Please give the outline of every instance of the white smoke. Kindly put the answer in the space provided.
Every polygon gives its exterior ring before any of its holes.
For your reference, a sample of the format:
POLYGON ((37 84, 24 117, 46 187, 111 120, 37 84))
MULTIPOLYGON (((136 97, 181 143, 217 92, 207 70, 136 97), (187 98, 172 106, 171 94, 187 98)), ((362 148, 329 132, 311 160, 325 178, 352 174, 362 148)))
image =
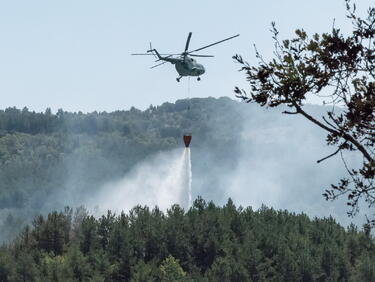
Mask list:
MULTIPOLYGON (((361 204, 361 211, 356 218, 348 218, 347 213, 346 196, 332 202, 326 201, 322 194, 325 190, 331 188, 330 184, 336 184, 340 178, 347 176, 346 168, 338 155, 317 164, 317 160, 329 155, 336 149, 332 146, 327 146, 325 140, 326 134, 316 126, 301 117, 284 115, 277 111, 261 112, 256 108, 246 105, 249 110, 243 112, 239 111, 239 115, 244 122, 243 129, 235 132, 236 144, 227 150, 232 153, 232 167, 225 166, 224 161, 215 161, 210 160, 206 162, 216 165, 203 173, 194 172, 194 185, 204 183, 197 190, 194 186, 193 191, 197 191, 207 200, 212 200, 216 203, 224 204, 230 196, 236 205, 258 209, 264 204, 275 209, 285 209, 291 212, 303 212, 312 217, 333 217, 346 227, 352 222, 360 226, 366 219, 364 214, 372 214, 365 204, 361 204), (215 179, 215 193, 207 189, 203 190, 206 179, 215 179)), ((345 158, 350 167, 357 168, 362 161, 351 154, 344 154, 345 158)), ((318 108, 310 107, 309 111, 316 111, 315 115, 319 117, 325 108, 318 108)), ((225 161, 229 162, 230 158, 226 157, 225 161)), ((197 164, 203 161, 198 159, 197 164)))
POLYGON ((189 208, 191 200, 191 173, 190 150, 186 147, 181 155, 181 149, 176 149, 172 151, 159 153, 145 160, 138 164, 120 180, 110 182, 103 186, 100 190, 87 204, 88 207, 95 208, 99 214, 107 210, 117 211, 115 212, 127 211, 137 205, 146 205, 150 207, 158 206, 162 210, 166 210, 174 204, 178 204, 185 209, 189 208))

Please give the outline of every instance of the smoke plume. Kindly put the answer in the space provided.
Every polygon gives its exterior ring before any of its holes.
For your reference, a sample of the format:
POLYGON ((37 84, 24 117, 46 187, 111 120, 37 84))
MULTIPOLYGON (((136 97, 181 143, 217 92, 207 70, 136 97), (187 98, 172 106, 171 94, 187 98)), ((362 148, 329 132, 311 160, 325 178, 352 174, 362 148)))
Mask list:
POLYGON ((87 203, 88 207, 95 208, 100 214, 106 210, 121 211, 127 211, 137 205, 146 205, 150 207, 156 206, 164 211, 172 205, 177 204, 188 210, 190 204, 191 198, 190 192, 191 188, 191 174, 190 151, 187 147, 181 154, 181 148, 172 151, 162 152, 150 157, 138 164, 128 173, 121 179, 106 184, 87 203))

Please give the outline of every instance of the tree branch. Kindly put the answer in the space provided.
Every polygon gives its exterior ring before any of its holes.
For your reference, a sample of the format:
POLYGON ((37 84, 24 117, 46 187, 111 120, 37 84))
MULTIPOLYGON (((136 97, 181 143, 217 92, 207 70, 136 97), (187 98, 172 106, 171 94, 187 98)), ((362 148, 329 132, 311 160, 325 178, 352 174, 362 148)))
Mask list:
POLYGON ((319 163, 335 155, 339 152, 341 152, 339 151, 343 148, 339 147, 340 148, 333 153, 319 160, 317 160, 317 163, 319 163))
POLYGON ((289 115, 299 114, 299 112, 298 111, 294 112, 284 111, 281 113, 286 114, 291 114, 289 115))
POLYGON ((295 107, 297 112, 301 114, 309 120, 314 123, 320 127, 333 134, 341 135, 339 131, 332 129, 325 125, 320 122, 305 112, 297 103, 293 101, 292 103, 294 107, 295 107))
POLYGON ((297 112, 301 113, 304 116, 309 120, 314 123, 320 127, 333 134, 340 136, 351 143, 361 152, 368 162, 374 162, 374 160, 371 156, 361 144, 350 135, 344 131, 340 131, 334 130, 328 127, 317 120, 308 114, 304 111, 302 109, 296 102, 292 102, 294 107, 296 108, 297 112))

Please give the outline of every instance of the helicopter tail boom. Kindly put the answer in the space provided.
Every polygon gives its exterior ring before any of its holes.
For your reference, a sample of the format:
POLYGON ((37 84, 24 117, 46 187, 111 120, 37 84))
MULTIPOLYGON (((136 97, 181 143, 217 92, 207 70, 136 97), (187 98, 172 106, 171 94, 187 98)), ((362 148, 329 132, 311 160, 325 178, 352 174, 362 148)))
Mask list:
POLYGON ((152 53, 159 59, 155 61, 157 62, 158 61, 162 61, 169 62, 173 64, 174 64, 178 61, 180 60, 172 57, 173 55, 164 56, 164 57, 160 55, 158 51, 155 49, 151 49, 146 52, 151 53, 152 53))

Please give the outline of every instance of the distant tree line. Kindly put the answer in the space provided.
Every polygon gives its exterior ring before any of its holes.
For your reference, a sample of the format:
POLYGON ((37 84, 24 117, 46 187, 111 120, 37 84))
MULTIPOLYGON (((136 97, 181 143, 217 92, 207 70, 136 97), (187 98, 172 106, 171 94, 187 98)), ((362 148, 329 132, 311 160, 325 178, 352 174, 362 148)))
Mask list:
MULTIPOLYGON (((30 111, 26 106, 22 110, 14 107, 10 107, 0 111, 0 132, 2 136, 9 133, 46 134, 54 133, 58 132, 63 133, 78 133, 97 134, 101 132, 119 132, 125 135, 129 135, 149 132, 151 129, 156 129, 165 137, 180 137, 182 129, 191 130, 191 122, 186 122, 180 125, 181 117, 191 121, 198 120, 202 113, 202 109, 212 108, 208 102, 216 102, 213 104, 218 105, 216 99, 212 98, 202 99, 178 100, 175 104, 169 103, 165 103, 159 106, 151 106, 143 112, 131 106, 130 110, 116 111, 110 113, 104 112, 94 112, 90 113, 74 112, 69 112, 59 109, 54 115, 48 107, 44 112, 40 112, 30 111)), ((229 98, 222 98, 219 103, 224 105, 228 102, 229 98)))
POLYGON ((368 282, 375 281, 375 243, 367 225, 362 232, 354 226, 349 226, 346 230, 330 218, 312 220, 304 214, 297 215, 286 211, 277 211, 264 206, 256 211, 249 208, 236 207, 230 199, 225 206, 221 207, 198 198, 190 209, 186 212, 176 205, 171 207, 165 214, 156 208, 137 206, 127 214, 123 213, 116 215, 110 212, 98 218, 91 216, 82 208, 75 210, 68 208, 61 212, 52 212, 45 217, 37 216, 32 223, 31 227, 27 226, 12 243, 0 248, 0 281, 176 281, 355 281, 368 282))

